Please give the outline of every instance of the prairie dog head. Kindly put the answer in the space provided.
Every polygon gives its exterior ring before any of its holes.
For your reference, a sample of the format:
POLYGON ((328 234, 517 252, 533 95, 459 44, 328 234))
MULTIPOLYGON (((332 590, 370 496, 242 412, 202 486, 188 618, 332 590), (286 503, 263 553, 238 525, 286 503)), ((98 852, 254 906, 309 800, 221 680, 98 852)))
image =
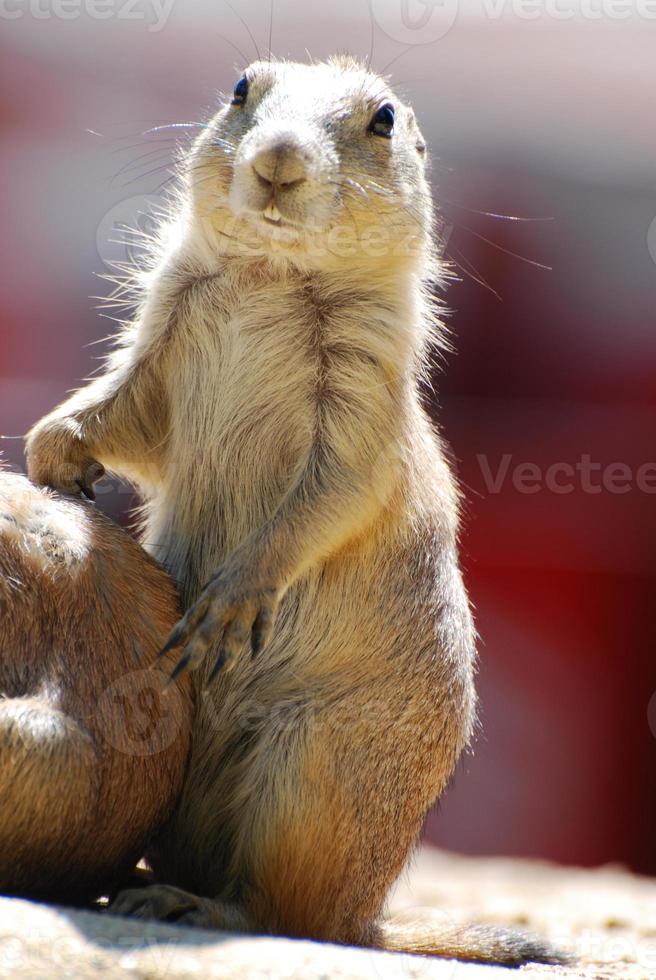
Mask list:
POLYGON ((382 79, 351 59, 337 58, 325 63, 257 62, 248 67, 236 83, 232 94, 197 140, 186 165, 192 216, 222 240, 221 250, 237 247, 259 254, 286 255, 321 265, 337 261, 403 259, 424 256, 429 247, 432 213, 431 200, 425 176, 425 145, 412 110, 397 98, 382 79))

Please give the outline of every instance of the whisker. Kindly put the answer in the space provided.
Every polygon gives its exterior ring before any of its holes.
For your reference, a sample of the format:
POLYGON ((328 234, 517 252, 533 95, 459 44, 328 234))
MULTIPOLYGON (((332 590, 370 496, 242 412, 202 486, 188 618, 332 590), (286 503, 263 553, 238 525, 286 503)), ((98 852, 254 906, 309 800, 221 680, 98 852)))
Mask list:
POLYGON ((368 58, 366 64, 367 70, 371 71, 374 53, 375 33, 375 22, 371 0, 367 0, 367 4, 370 18, 370 49, 368 58))
POLYGON ((552 267, 526 257, 512 251, 487 238, 474 230, 464 225, 460 224, 461 228, 500 251, 533 266, 549 271, 553 271, 552 267))
POLYGON ((169 155, 169 151, 160 149, 156 149, 147 153, 142 154, 134 160, 129 161, 120 168, 111 178, 111 184, 124 173, 128 173, 142 166, 147 166, 141 162, 149 158, 151 162, 159 158, 163 160, 169 155))
POLYGON ((408 53, 412 46, 410 45, 406 45, 403 50, 399 53, 387 63, 379 73, 381 76, 385 76, 391 66, 397 62, 402 56, 408 53))
MULTIPOLYGON (((171 124, 169 119, 157 118, 152 118, 142 119, 117 120, 107 124, 108 128, 115 128, 130 125, 141 125, 154 126, 158 125, 171 124)), ((136 135, 136 133, 128 134, 122 137, 114 137, 110 136, 106 133, 101 133, 88 127, 85 131, 92 135, 105 139, 123 138, 127 138, 131 135, 136 135)), ((197 121, 179 122, 178 125, 203 125, 197 121)))
POLYGON ((241 22, 248 34, 250 39, 254 46, 257 56, 258 61, 262 60, 260 52, 256 41, 245 19, 235 9, 228 0, 223 0, 232 12, 241 22))
POLYGON ((162 144, 167 145, 173 148, 180 144, 180 137, 174 136, 148 140, 141 140, 135 143, 118 147, 108 152, 112 155, 119 153, 123 153, 133 149, 137 149, 146 146, 152 146, 155 144, 162 144))
POLYGON ((517 222, 547 222, 555 220, 553 216, 538 217, 510 215, 482 210, 472 208, 457 202, 452 201, 439 194, 440 201, 471 213, 489 217, 496 219, 517 222))
POLYGON ((192 187, 202 187, 207 183, 212 181, 216 181, 216 174, 205 174, 205 175, 194 179, 192 182, 192 187))
POLYGON ((167 184, 170 184, 178 179, 178 173, 173 173, 167 178, 155 187, 154 193, 157 194, 164 190, 167 184))
MULTIPOLYGON (((140 180, 162 171, 162 170, 169 169, 173 165, 168 161, 163 164, 144 173, 138 175, 120 185, 121 189, 129 186, 140 180)), ((172 179, 176 175, 171 175, 172 179)))
POLYGON ((272 34, 273 22, 274 0, 270 0, 269 22, 268 45, 268 63, 271 64, 272 48, 272 34))
POLYGON ((233 48, 239 55, 242 60, 243 66, 246 66, 250 60, 238 46, 223 34, 217 34, 216 36, 223 40, 233 48))
MULTIPOLYGON (((347 203, 347 199, 349 191, 354 190, 367 197, 368 195, 364 188, 357 182, 350 178, 346 178, 341 181, 330 181, 330 183, 337 187, 340 192, 340 198, 343 205, 348 213, 354 228, 358 234, 358 242, 361 238, 358 229, 358 225, 350 208, 347 203)), ((391 217, 395 210, 404 213, 415 223, 420 232, 424 232, 424 224, 421 213, 418 208, 416 213, 407 205, 397 202, 397 207, 390 210, 389 216, 391 217)), ((389 230, 403 229, 405 226, 403 222, 395 221, 387 221, 385 227, 389 230)))
MULTIPOLYGON (((362 195, 366 198, 369 196, 366 190, 358 182, 351 178, 346 177, 344 183, 349 187, 355 189, 362 195)), ((338 186, 340 186, 339 181, 334 181, 338 186)))
POLYGON ((212 145, 219 146, 227 150, 232 153, 236 152, 236 147, 234 143, 226 139, 218 137, 212 137, 212 145))
MULTIPOLYGON (((365 178, 363 181, 364 186, 383 197, 394 198, 394 193, 388 189, 381 186, 369 178, 365 178)), ((346 174, 348 179, 354 179, 351 172, 346 174)))
POLYGON ((141 135, 147 135, 151 133, 157 132, 169 129, 186 128, 190 128, 192 127, 205 129, 209 127, 209 123, 191 122, 179 122, 177 123, 169 123, 169 124, 152 127, 143 131, 141 135))
POLYGON ((484 278, 478 271, 471 261, 467 259, 459 249, 455 246, 451 246, 453 251, 457 252, 461 259, 468 268, 466 268, 455 259, 451 257, 451 259, 458 267, 462 272, 479 285, 491 292, 497 299, 501 301, 501 296, 484 278))

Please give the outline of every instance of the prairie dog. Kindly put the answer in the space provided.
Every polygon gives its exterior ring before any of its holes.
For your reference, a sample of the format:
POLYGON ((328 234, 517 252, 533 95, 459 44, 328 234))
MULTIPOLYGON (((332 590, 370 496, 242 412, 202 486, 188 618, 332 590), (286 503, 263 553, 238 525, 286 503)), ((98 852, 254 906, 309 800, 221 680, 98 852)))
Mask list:
POLYGON ((317 64, 255 62, 196 140, 183 167, 180 197, 141 283, 138 306, 103 374, 35 426, 26 443, 30 472, 36 481, 68 489, 85 483, 96 462, 134 480, 144 497, 143 540, 178 582, 187 612, 168 645, 182 647, 178 670, 193 669, 197 703, 192 749, 183 790, 172 819, 148 855, 160 884, 120 894, 113 910, 206 925, 507 962, 550 956, 538 942, 477 929, 436 936, 421 930, 403 932, 381 920, 387 893, 408 859, 427 811, 448 783, 474 725, 474 629, 457 559, 458 500, 454 482, 420 398, 419 386, 428 348, 439 328, 429 289, 442 272, 433 244, 433 210, 425 172, 425 145, 412 110, 399 101, 384 80, 349 58, 317 64))
POLYGON ((0 470, 0 891, 72 903, 88 901, 121 885, 168 816, 181 786, 190 738, 192 715, 190 684, 183 682, 162 701, 162 669, 150 669, 160 645, 177 618, 179 606, 173 582, 127 534, 88 506, 31 485, 25 477, 0 470))

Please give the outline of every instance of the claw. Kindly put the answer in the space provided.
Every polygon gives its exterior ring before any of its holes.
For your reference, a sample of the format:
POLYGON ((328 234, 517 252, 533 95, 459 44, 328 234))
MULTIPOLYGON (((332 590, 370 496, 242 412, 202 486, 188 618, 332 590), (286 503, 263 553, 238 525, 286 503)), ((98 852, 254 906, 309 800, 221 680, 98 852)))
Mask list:
POLYGON ((88 500, 92 501, 96 501, 96 495, 93 486, 82 480, 77 480, 76 485, 80 488, 81 494, 85 496, 88 500))
POLYGON ((186 669, 191 659, 191 654, 185 654, 179 661, 173 670, 166 685, 167 690, 186 669))
POLYGON ((251 632, 251 655, 252 659, 256 659, 263 647, 263 639, 261 627, 256 619, 251 632))
POLYGON ((207 687, 211 684, 218 675, 223 667, 226 661, 225 653, 222 649, 221 652, 217 658, 213 667, 208 677, 207 682, 207 687))
POLYGON ((273 617, 271 611, 267 608, 263 608, 258 613, 253 624, 251 632, 251 655, 254 660, 268 643, 271 635, 273 624, 273 617))
POLYGON ((180 645, 184 637, 185 627, 181 621, 172 630, 167 641, 158 654, 156 659, 158 660, 163 658, 174 649, 180 645))
POLYGON ((76 484, 80 489, 82 494, 92 501, 96 501, 96 496, 94 484, 105 475, 105 470, 101 463, 94 462, 87 467, 83 478, 76 480, 76 484))

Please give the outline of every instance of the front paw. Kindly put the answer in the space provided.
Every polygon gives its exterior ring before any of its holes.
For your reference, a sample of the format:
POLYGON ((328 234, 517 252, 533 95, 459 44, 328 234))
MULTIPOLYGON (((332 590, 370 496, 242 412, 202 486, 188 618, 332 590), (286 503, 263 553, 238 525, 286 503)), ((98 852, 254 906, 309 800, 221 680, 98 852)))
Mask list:
POLYGON ((195 895, 177 887, 161 884, 156 884, 143 888, 127 889, 120 892, 106 910, 110 914, 164 922, 172 922, 203 929, 213 928, 217 929, 234 928, 236 924, 241 927, 241 922, 226 918, 224 907, 214 900, 195 895))
POLYGON ((65 420, 50 422, 45 420, 33 428, 26 439, 26 451, 28 475, 33 482, 50 487, 62 493, 78 496, 83 495, 91 500, 95 499, 94 483, 101 479, 105 472, 103 467, 89 452, 83 441, 75 433, 73 425, 65 420))
POLYGON ((183 647, 182 655, 171 676, 173 682, 184 670, 197 668, 204 660, 210 648, 217 656, 207 682, 212 681, 221 669, 229 669, 244 646, 249 643, 253 658, 269 643, 273 629, 275 616, 282 591, 274 587, 252 586, 247 575, 232 572, 225 566, 208 584, 197 601, 175 627, 162 651, 161 656, 178 647, 183 647))

